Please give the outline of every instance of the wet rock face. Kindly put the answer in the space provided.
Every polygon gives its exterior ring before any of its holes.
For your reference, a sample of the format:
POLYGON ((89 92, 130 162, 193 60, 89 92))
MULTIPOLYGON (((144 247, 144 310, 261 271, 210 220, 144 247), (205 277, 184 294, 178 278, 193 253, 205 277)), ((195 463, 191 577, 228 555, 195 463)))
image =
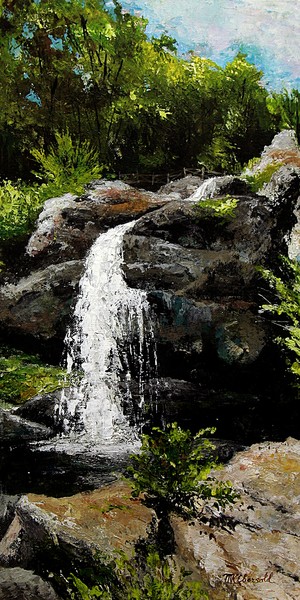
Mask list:
MULTIPOLYGON (((293 212, 299 193, 299 172, 283 167, 273 182, 273 189, 269 197, 249 195, 245 196, 234 195, 239 200, 235 218, 225 222, 213 216, 207 218, 200 215, 193 199, 174 201, 140 219, 124 239, 125 275, 130 286, 147 289, 157 320, 157 341, 170 352, 185 351, 186 371, 195 368, 195 355, 202 359, 213 349, 215 360, 231 365, 249 365, 257 360, 265 346, 268 338, 268 326, 257 316, 258 292, 257 265, 275 265, 279 253, 286 253, 284 234, 292 229, 295 219, 293 212)), ((217 193, 236 187, 240 190, 246 183, 232 177, 224 177, 217 181, 217 193)), ((163 348, 160 363, 164 364, 165 352, 163 348)), ((187 373, 183 371, 180 375, 188 379, 187 373)))

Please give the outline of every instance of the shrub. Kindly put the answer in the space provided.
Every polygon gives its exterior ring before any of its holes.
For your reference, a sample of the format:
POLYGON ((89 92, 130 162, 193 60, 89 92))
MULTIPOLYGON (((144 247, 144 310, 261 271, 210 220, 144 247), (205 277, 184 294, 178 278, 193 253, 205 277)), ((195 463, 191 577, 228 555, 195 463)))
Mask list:
POLYGON ((39 393, 48 393, 63 387, 67 384, 66 372, 58 367, 43 364, 37 356, 30 355, 17 351, 12 355, 4 349, 0 358, 0 398, 2 402, 7 402, 20 404, 39 393))
POLYGON ((188 516, 196 515, 198 511, 197 506, 199 499, 214 499, 217 506, 224 506, 235 501, 236 496, 229 482, 219 482, 210 475, 210 471, 217 466, 214 457, 215 446, 206 436, 215 432, 215 429, 208 428, 200 430, 194 437, 189 430, 182 430, 177 424, 173 423, 168 425, 165 430, 154 427, 150 435, 142 435, 141 453, 132 457, 133 465, 129 467, 128 472, 133 482, 133 495, 137 496, 140 492, 144 493, 147 501, 151 504, 155 504, 167 511, 173 510, 188 516))
POLYGON ((271 270, 260 267, 258 269, 263 278, 268 282, 270 287, 275 293, 277 300, 273 303, 263 304, 261 309, 285 318, 280 324, 285 329, 285 335, 277 338, 278 342, 283 345, 289 350, 291 358, 288 358, 288 364, 292 373, 298 377, 300 376, 300 264, 295 260, 291 260, 281 256, 283 277, 276 276, 271 270))
POLYGON ((61 134, 56 131, 55 138, 55 144, 50 147, 47 153, 43 150, 34 148, 31 152, 40 167, 40 171, 34 173, 37 178, 44 181, 40 189, 40 192, 44 199, 55 196, 62 193, 69 192, 81 194, 84 190, 84 185, 91 182, 94 179, 100 178, 103 168, 99 163, 98 153, 92 148, 88 142, 74 142, 68 132, 61 134))
POLYGON ((18 238, 27 235, 30 231, 34 222, 37 217, 42 205, 42 200, 37 189, 25 187, 21 182, 14 183, 8 180, 1 183, 0 190, 0 238, 4 241, 10 239, 18 238))
POLYGON ((231 195, 227 195, 223 198, 219 199, 208 199, 200 200, 195 206, 195 210, 198 218, 205 219, 209 219, 212 217, 219 219, 223 223, 229 222, 236 217, 236 210, 239 200, 230 196, 231 195))
POLYGON ((70 596, 72 600, 92 600, 98 598, 106 600, 209 600, 200 582, 185 580, 189 573, 182 569, 178 570, 174 560, 170 557, 162 560, 156 551, 149 551, 145 559, 142 563, 137 556, 130 560, 124 553, 120 553, 115 562, 115 571, 117 582, 104 585, 98 584, 90 587, 77 577, 72 574, 70 579, 74 587, 70 596))

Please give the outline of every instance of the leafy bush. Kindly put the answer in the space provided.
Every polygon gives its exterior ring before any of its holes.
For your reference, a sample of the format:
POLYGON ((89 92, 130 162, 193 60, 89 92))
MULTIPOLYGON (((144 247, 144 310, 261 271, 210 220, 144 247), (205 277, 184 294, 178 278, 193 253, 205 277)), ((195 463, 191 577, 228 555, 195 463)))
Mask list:
POLYGON ((37 189, 25 187, 21 182, 14 183, 8 180, 1 183, 0 190, 0 239, 5 240, 21 237, 29 233, 42 205, 42 201, 37 189))
POLYGON ((214 217, 221 220, 221 222, 228 222, 235 218, 236 214, 235 211, 237 207, 239 200, 230 196, 231 195, 227 195, 223 198, 219 199, 208 199, 200 200, 195 206, 195 210, 198 217, 202 219, 208 219, 214 217))
POLYGON ((200 582, 186 581, 186 577, 189 573, 182 569, 178 572, 175 562, 172 558, 161 560, 157 552, 149 552, 142 564, 136 555, 131 561, 121 552, 115 563, 115 573, 117 577, 117 584, 105 585, 98 584, 90 587, 73 574, 70 579, 73 584, 74 588, 70 596, 72 600, 91 600, 97 598, 105 600, 208 600, 208 597, 204 591, 200 582))
POLYGON ((42 393, 47 393, 66 386, 66 372, 58 367, 43 364, 38 357, 16 351, 14 355, 10 354, 4 349, 0 358, 0 398, 2 402, 7 402, 20 404, 37 394, 42 393))
POLYGON ((148 502, 155 503, 169 511, 173 510, 183 513, 188 516, 198 514, 197 504, 199 499, 214 499, 217 506, 224 506, 235 501, 236 496, 229 482, 218 482, 214 477, 210 476, 211 469, 217 466, 214 457, 215 446, 206 436, 215 432, 213 428, 202 429, 194 437, 189 430, 182 430, 177 424, 173 423, 168 425, 164 431, 154 426, 150 435, 142 435, 141 453, 132 457, 133 465, 129 467, 128 472, 133 482, 133 495, 137 496, 140 492, 144 493, 148 502))
POLYGON ((283 276, 281 277, 275 275, 271 270, 259 267, 259 272, 269 284, 271 289, 275 292, 277 298, 277 302, 262 305, 263 311, 268 311, 281 317, 285 317, 285 321, 280 324, 285 330, 286 335, 278 337, 277 341, 285 346, 290 352, 291 359, 288 359, 289 368, 294 375, 300 378, 300 264, 295 260, 291 260, 285 257, 281 257, 283 268, 283 276))
POLYGON ((89 183, 94 179, 100 178, 103 168, 99 163, 99 158, 97 152, 92 148, 88 142, 74 142, 68 132, 61 134, 56 131, 55 136, 56 143, 52 145, 47 153, 43 150, 37 149, 30 150, 40 167, 40 171, 34 173, 38 179, 42 179, 45 183, 40 187, 40 192, 44 199, 66 192, 79 193, 83 192, 85 184, 89 183))
POLYGON ((278 162, 277 163, 273 163, 266 166, 262 171, 258 171, 251 175, 245 175, 245 177, 250 186, 252 192, 255 193, 262 189, 265 184, 269 183, 272 176, 283 164, 278 162))

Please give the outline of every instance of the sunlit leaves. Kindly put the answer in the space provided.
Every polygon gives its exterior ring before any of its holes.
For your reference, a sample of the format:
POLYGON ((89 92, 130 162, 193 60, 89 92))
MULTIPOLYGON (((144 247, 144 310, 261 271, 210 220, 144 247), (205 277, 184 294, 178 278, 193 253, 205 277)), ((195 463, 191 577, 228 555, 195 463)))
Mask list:
POLYGON ((291 371, 298 377, 300 376, 300 264, 295 260, 293 261, 286 258, 282 257, 282 277, 275 275, 272 271, 263 268, 259 268, 259 272, 268 283, 274 295, 273 301, 267 304, 262 304, 262 309, 277 315, 281 318, 280 323, 286 335, 279 336, 278 341, 286 347, 290 352, 291 359, 289 363, 291 371))

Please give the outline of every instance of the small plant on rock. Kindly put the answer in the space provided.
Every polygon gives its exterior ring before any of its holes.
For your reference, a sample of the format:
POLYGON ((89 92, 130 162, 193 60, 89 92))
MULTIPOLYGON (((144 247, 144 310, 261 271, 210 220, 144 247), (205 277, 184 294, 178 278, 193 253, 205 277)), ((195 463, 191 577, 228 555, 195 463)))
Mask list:
POLYGON ((175 511, 188 516, 195 516, 199 511, 199 500, 213 499, 218 507, 234 502, 237 497, 229 482, 220 482, 210 474, 211 470, 217 467, 214 455, 215 447, 207 437, 215 432, 214 428, 201 429, 195 436, 188 430, 181 429, 176 423, 167 425, 165 431, 155 426, 150 435, 143 435, 140 454, 132 456, 133 465, 129 467, 128 472, 133 482, 133 495, 137 496, 141 493, 145 494, 146 502, 158 507, 166 512, 175 511))

